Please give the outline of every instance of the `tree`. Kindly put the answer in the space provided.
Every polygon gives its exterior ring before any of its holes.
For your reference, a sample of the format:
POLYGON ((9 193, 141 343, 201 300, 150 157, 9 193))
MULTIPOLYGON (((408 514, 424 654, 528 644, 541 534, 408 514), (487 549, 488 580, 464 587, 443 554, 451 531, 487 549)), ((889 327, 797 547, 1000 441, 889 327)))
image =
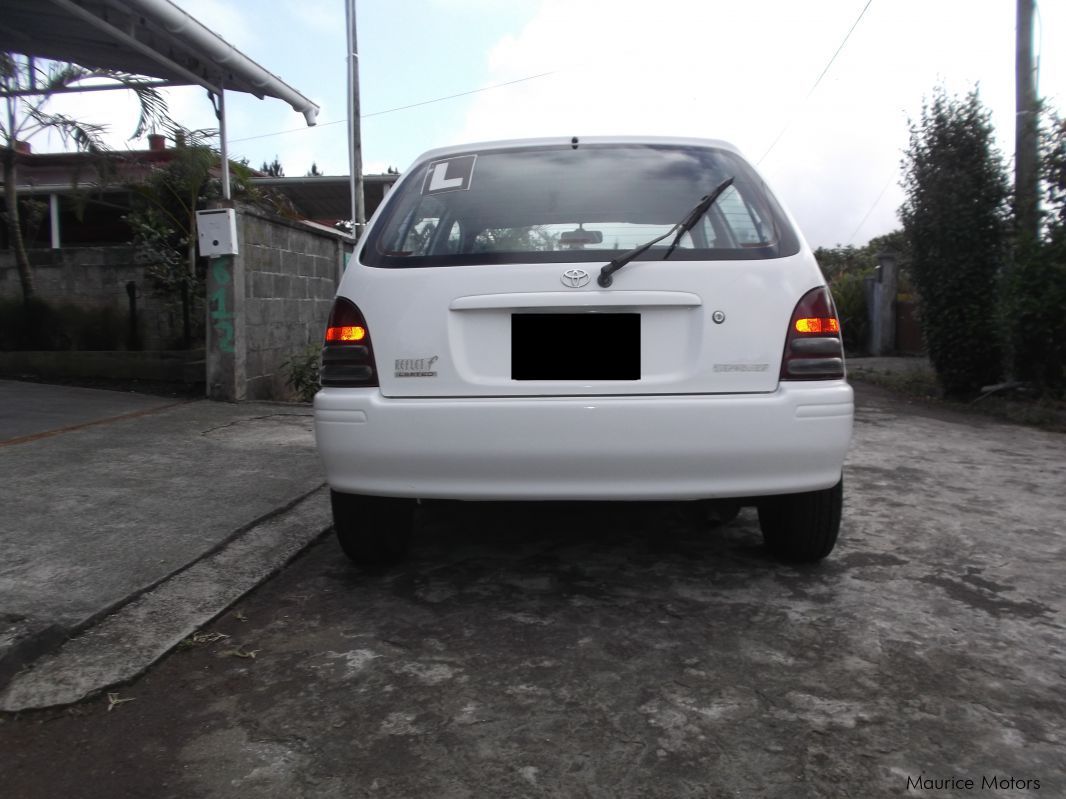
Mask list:
MULTIPOLYGON (((202 278, 197 269, 196 211, 221 197, 221 185, 213 172, 220 163, 220 154, 205 142, 215 131, 185 131, 182 139, 189 143, 173 149, 171 161, 153 170, 142 182, 130 186, 136 198, 133 209, 126 218, 134 233, 133 241, 139 256, 146 264, 146 273, 160 288, 181 295, 184 347, 191 346, 193 337, 191 311, 194 300, 201 296, 202 278)), ((231 162, 234 195, 248 195, 250 171, 245 164, 231 162)))
POLYGON ((1066 120, 1053 116, 1042 135, 1042 178, 1045 184, 1048 209, 1048 222, 1053 236, 1066 233, 1066 120))
POLYGON ((306 176, 322 176, 323 174, 318 168, 316 162, 313 162, 310 169, 306 174, 306 176))
POLYGON ((1043 390, 1057 390, 1066 386, 1066 236, 1066 121, 1053 116, 1042 124, 1040 174, 1045 191, 1043 217, 1039 238, 1033 241, 1031 233, 1019 229, 1015 259, 1006 288, 1006 315, 1014 377, 1031 383, 1043 390))
POLYGON ((982 106, 976 89, 963 98, 948 96, 943 88, 936 89, 931 103, 923 104, 920 121, 910 124, 910 142, 903 161, 903 185, 907 198, 899 211, 911 257, 910 272, 917 294, 930 357, 946 395, 970 395, 1001 377, 1003 364, 999 306, 999 277, 1009 249, 1009 226, 1007 208, 1009 185, 1001 157, 992 145, 993 131, 988 112, 982 106))
POLYGON ((28 303, 34 296, 33 274, 22 234, 17 191, 17 172, 20 159, 19 145, 44 130, 56 130, 65 144, 73 144, 78 151, 97 153, 107 151, 102 139, 107 126, 78 120, 64 114, 49 111, 47 107, 57 92, 71 88, 88 79, 103 78, 114 81, 135 93, 140 105, 140 115, 132 138, 138 137, 155 125, 170 125, 165 100, 155 89, 144 84, 144 78, 113 70, 91 70, 73 63, 46 61, 43 67, 35 58, 0 51, 0 89, 5 95, 6 109, 0 124, 0 135, 3 141, 3 173, 5 188, 5 216, 12 248, 14 252, 24 300, 28 303))
POLYGON ((872 238, 866 245, 859 247, 853 245, 817 248, 814 253, 819 265, 829 284, 841 323, 846 352, 855 354, 867 351, 870 337, 870 323, 866 297, 865 279, 874 277, 879 260, 878 256, 884 252, 893 252, 897 256, 899 268, 899 292, 909 294, 909 250, 902 230, 897 230, 872 238))
POLYGON ((498 252, 515 251, 520 252, 551 251, 559 248, 559 234, 553 234, 541 226, 532 226, 528 227, 482 229, 476 236, 473 246, 475 252, 498 252))
POLYGON ((272 163, 263 162, 259 170, 269 176, 274 177, 280 177, 284 176, 284 170, 276 155, 272 163))
POLYGON ((136 199, 134 208, 126 218, 134 233, 134 242, 139 256, 146 264, 146 274, 158 285, 167 291, 177 291, 181 296, 184 346, 191 347, 192 333, 191 312, 192 298, 199 296, 199 278, 196 268, 196 212, 209 185, 212 168, 219 159, 212 148, 199 144, 174 148, 172 160, 162 167, 154 170, 143 182, 132 186, 136 199))
POLYGON ((828 247, 818 247, 814 253, 816 259, 828 282, 832 283, 842 276, 866 272, 876 265, 876 261, 871 262, 866 248, 857 248, 851 244, 844 246, 828 247))

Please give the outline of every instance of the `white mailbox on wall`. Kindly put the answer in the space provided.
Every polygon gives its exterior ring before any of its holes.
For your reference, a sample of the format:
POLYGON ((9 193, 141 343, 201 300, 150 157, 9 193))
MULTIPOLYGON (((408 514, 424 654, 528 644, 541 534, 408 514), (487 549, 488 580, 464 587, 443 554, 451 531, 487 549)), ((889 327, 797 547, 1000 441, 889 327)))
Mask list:
POLYGON ((202 257, 210 257, 226 255, 234 255, 238 253, 238 245, 236 227, 236 218, 234 209, 212 209, 196 211, 199 252, 202 257))

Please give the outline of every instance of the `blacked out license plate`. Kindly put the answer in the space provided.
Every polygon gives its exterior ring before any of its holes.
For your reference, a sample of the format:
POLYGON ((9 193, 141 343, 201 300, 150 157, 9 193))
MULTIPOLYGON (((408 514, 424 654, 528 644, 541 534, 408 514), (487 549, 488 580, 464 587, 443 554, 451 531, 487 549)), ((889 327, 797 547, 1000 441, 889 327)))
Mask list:
POLYGON ((640 380, 641 322, 639 313, 586 313, 517 313, 512 315, 511 362, 513 380, 640 380))

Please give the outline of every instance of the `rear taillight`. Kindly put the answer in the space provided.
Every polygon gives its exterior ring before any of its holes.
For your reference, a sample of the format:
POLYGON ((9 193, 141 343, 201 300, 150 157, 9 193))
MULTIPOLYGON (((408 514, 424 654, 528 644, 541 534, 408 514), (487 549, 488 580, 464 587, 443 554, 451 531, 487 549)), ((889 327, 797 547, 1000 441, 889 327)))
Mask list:
POLYGON ((828 288, 822 287, 810 291, 798 303, 792 315, 786 340, 780 376, 780 380, 819 380, 840 379, 844 377, 843 349, 839 321, 828 288))
POLYGON ((367 324, 360 310, 349 300, 338 296, 331 312, 325 336, 320 373, 320 379, 322 387, 375 387, 379 385, 371 339, 367 324))

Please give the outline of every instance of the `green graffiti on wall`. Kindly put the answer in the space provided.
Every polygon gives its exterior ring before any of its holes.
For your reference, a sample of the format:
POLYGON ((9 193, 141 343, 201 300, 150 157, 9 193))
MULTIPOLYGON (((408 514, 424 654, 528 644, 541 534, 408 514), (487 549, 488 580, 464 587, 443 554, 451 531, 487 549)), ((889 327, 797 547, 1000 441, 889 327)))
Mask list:
POLYGON ((212 260, 212 276, 215 288, 208 297, 213 329, 217 337, 219 350, 224 353, 234 354, 234 313, 227 308, 227 299, 231 282, 231 274, 229 270, 229 258, 221 257, 212 260))

